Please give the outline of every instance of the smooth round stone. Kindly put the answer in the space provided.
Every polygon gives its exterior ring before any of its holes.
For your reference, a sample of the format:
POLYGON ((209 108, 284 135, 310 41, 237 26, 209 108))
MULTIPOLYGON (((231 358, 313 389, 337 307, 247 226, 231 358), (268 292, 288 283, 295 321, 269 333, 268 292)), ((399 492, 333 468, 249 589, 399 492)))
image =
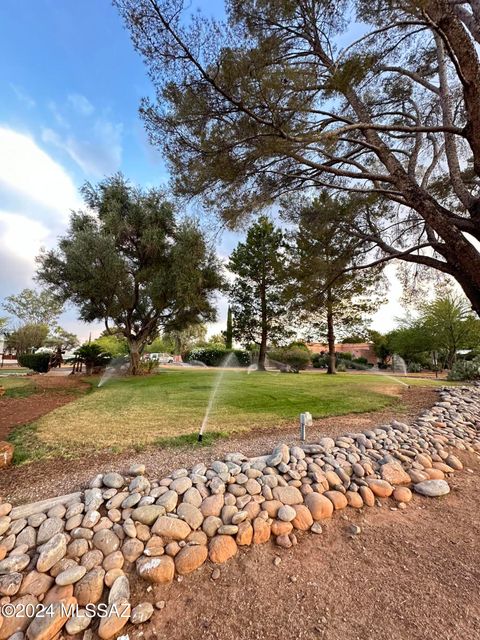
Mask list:
POLYGON ((277 512, 277 518, 285 522, 290 522, 295 519, 297 514, 295 510, 292 506, 287 505, 283 505, 277 512))
POLYGON ((76 565, 68 568, 57 576, 55 580, 56 584, 62 586, 73 584, 79 581, 87 572, 86 568, 83 566, 76 565))
POLYGON ((115 472, 111 472, 103 476, 103 483, 106 487, 118 489, 124 486, 125 482, 123 476, 115 472))
POLYGON ((448 484, 445 480, 427 480, 414 485, 414 491, 424 496, 433 497, 437 497, 441 496, 446 495, 450 492, 450 488, 448 484))
POLYGON ((154 608, 152 604, 148 602, 144 602, 136 606, 132 611, 130 617, 130 622, 135 625, 142 624, 150 619, 154 612, 154 608))

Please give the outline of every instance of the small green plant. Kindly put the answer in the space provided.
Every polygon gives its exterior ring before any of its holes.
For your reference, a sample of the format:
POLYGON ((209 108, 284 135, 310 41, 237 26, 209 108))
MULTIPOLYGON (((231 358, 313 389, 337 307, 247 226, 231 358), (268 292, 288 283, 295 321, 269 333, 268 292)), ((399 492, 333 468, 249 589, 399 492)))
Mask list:
POLYGON ((310 363, 310 353, 304 345, 297 343, 295 343, 287 347, 279 348, 269 352, 269 357, 274 360, 286 366, 285 371, 288 371, 298 373, 302 370, 307 368, 310 363))

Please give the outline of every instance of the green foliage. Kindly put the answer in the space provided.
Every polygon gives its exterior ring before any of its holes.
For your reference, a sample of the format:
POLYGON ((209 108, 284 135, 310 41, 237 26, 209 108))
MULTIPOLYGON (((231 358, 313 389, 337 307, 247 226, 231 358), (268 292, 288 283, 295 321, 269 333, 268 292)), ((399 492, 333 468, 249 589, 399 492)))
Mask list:
POLYGON ((311 358, 308 349, 303 344, 293 343, 291 345, 270 350, 268 354, 271 359, 287 366, 287 370, 297 373, 301 370, 305 370, 310 363, 311 358))
POLYGON ((26 288, 16 295, 6 296, 3 308, 21 321, 25 325, 44 325, 51 326, 55 325, 63 310, 63 303, 53 294, 50 291, 42 290, 38 292, 32 289, 26 288))
POLYGON ((49 329, 46 324, 25 324, 9 334, 7 338, 7 347, 15 351, 17 356, 31 352, 33 350, 38 349, 44 345, 48 335, 49 329))
POLYGON ((152 189, 146 191, 131 185, 120 175, 115 175, 94 186, 87 183, 82 190, 87 210, 73 213, 67 233, 59 241, 58 249, 43 253, 38 259, 39 265, 38 276, 41 281, 49 285, 62 300, 69 300, 79 308, 79 318, 86 322, 101 320, 114 326, 127 340, 130 353, 132 374, 138 372, 141 355, 147 344, 158 335, 160 329, 167 332, 182 330, 189 326, 214 319, 213 293, 222 285, 221 269, 215 256, 207 247, 205 239, 197 224, 187 220, 179 223, 175 219, 173 208, 163 191, 152 189))
POLYGON ((184 359, 187 362, 198 361, 203 363, 208 366, 215 367, 223 365, 229 355, 233 354, 235 358, 231 366, 238 366, 245 367, 251 365, 251 360, 250 353, 245 350, 228 350, 221 346, 206 346, 204 347, 197 347, 190 350, 185 354, 184 359))
POLYGON ((312 367, 317 368, 325 368, 328 366, 329 360, 328 355, 324 354, 316 353, 311 356, 312 367))
POLYGON ((166 352, 173 353, 180 355, 197 344, 204 342, 206 337, 207 329, 206 324, 192 324, 181 330, 172 330, 163 334, 162 338, 165 345, 165 348, 158 351, 159 352, 166 352))
POLYGON ((230 256, 228 268, 236 277, 230 288, 230 298, 231 310, 235 318, 235 323, 232 330, 233 337, 244 344, 253 342, 261 346, 259 358, 259 366, 263 366, 267 342, 275 342, 288 334, 285 319, 286 314, 285 293, 288 280, 288 258, 287 245, 282 230, 275 227, 267 217, 263 216, 248 229, 245 242, 240 242, 230 256))
POLYGON ((352 361, 357 364, 365 366, 368 366, 368 359, 362 356, 354 358, 353 357, 352 361))
POLYGON ((433 359, 443 368, 452 368, 457 358, 457 351, 464 349, 476 349, 480 344, 480 321, 472 312, 467 301, 463 296, 448 293, 420 306, 419 318, 403 320, 403 326, 389 333, 386 338, 390 352, 399 354, 407 363, 414 362, 427 363, 433 359))
POLYGON ((99 345, 101 352, 110 354, 114 358, 129 354, 128 353, 128 345, 126 340, 123 336, 115 335, 102 335, 93 342, 93 344, 99 345))
POLYGON ((100 345, 94 342, 90 343, 86 343, 79 347, 75 352, 76 357, 85 365, 87 375, 91 375, 95 369, 105 367, 112 358, 111 354, 103 351, 100 345))
POLYGON ((44 343, 45 347, 55 348, 59 348, 63 351, 70 351, 79 345, 79 341, 77 336, 73 333, 67 331, 58 326, 57 326, 54 332, 48 335, 44 343))
POLYGON ((39 373, 44 373, 48 371, 49 368, 50 354, 48 353, 28 354, 24 354, 20 355, 17 359, 20 365, 27 368, 39 373))
POLYGON ((346 217, 355 215, 355 210, 339 199, 323 194, 309 205, 291 213, 290 217, 299 224, 294 236, 295 242, 294 257, 292 261, 292 284, 290 290, 291 301, 306 334, 315 341, 327 337, 332 357, 332 363, 329 367, 329 372, 333 373, 333 345, 338 335, 354 332, 358 333, 365 327, 371 313, 375 311, 383 299, 384 281, 378 268, 356 271, 352 267, 361 263, 362 257, 357 239, 338 223, 339 210, 346 217))
POLYGON ((413 361, 408 364, 407 371, 410 373, 418 373, 422 371, 422 364, 418 362, 413 361))
POLYGON ((453 366, 448 375, 448 380, 457 381, 467 381, 480 380, 480 358, 475 358, 471 361, 465 360, 458 360, 453 366))

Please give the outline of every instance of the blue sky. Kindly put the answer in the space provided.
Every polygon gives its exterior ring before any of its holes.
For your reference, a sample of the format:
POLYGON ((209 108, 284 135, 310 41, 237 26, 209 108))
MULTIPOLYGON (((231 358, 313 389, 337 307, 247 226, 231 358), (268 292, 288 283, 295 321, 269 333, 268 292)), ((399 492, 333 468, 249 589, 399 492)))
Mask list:
MULTIPOLYGON (((1 0, 0 5, 0 179, 0 299, 31 284, 35 267, 34 258, 41 246, 51 247, 65 228, 70 210, 81 206, 77 188, 86 180, 94 181, 119 170, 134 182, 147 186, 167 184, 168 173, 160 152, 149 145, 138 111, 140 98, 153 92, 142 61, 135 51, 116 11, 108 0, 1 0)), ((100 331, 95 327, 88 327, 77 322, 74 309, 69 309, 62 319, 62 326, 74 331, 83 339, 100 331)), ((197 4, 206 14, 222 15, 223 1, 198 0, 197 4)), ((226 256, 240 236, 233 234, 223 234, 220 239, 219 253, 226 256)), ((225 321, 226 303, 223 299, 219 303, 219 324, 225 321)), ((392 313, 384 309, 380 325, 392 317, 392 313)), ((218 324, 210 330, 218 331, 218 324)))

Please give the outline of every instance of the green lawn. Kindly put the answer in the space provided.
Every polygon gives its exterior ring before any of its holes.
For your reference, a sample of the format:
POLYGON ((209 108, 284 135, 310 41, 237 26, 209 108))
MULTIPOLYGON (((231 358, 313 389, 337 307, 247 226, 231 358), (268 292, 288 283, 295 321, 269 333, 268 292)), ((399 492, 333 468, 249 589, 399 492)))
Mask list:
POLYGON ((35 386, 29 377, 12 376, 10 377, 0 377, 0 387, 4 387, 5 391, 3 398, 26 397, 34 393, 36 390, 35 386))
MULTIPOLYGON (((110 449, 116 451, 129 447, 140 448, 150 444, 171 444, 193 441, 204 416, 209 397, 217 379, 218 370, 204 369, 166 370, 158 375, 146 377, 115 379, 43 417, 33 424, 16 430, 11 438, 18 448, 19 457, 26 459, 48 455, 77 455, 89 449, 110 449)), ((279 374, 227 370, 218 391, 207 428, 207 433, 222 436, 237 432, 296 423, 300 412, 309 410, 315 418, 376 410, 398 402, 401 386, 396 380, 382 375, 358 375, 346 373, 331 377, 323 373, 279 374)), ((408 380, 415 385, 436 385, 435 381, 416 380, 408 380)))

